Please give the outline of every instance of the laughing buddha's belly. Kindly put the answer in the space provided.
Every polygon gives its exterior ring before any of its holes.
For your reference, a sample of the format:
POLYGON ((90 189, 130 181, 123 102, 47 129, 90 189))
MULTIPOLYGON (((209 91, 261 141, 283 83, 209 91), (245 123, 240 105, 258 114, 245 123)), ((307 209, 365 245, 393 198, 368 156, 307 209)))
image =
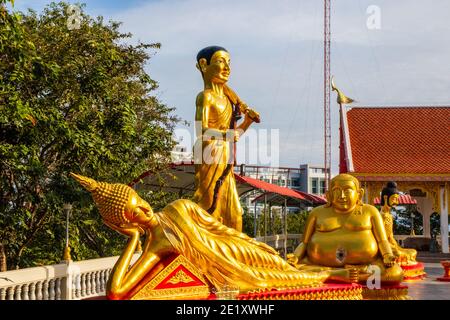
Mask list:
POLYGON ((342 267, 347 264, 368 264, 374 261, 378 252, 378 245, 372 231, 373 230, 349 231, 342 228, 337 230, 329 232, 322 232, 316 231, 307 246, 307 250, 309 261, 314 264, 331 267, 342 267))

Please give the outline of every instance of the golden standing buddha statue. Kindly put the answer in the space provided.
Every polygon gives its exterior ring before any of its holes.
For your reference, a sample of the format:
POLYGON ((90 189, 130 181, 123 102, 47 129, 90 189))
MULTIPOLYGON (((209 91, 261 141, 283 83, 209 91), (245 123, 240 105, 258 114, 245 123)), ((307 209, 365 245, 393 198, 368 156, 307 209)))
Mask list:
POLYGON ((347 174, 340 174, 331 180, 330 189, 327 193, 327 204, 313 209, 309 215, 306 224, 302 242, 291 255, 288 255, 288 261, 299 268, 305 269, 309 266, 310 270, 327 270, 331 271, 330 279, 346 281, 366 281, 370 275, 367 268, 371 265, 379 266, 381 273, 381 282, 402 282, 402 270, 399 265, 395 263, 395 258, 388 240, 381 215, 374 206, 362 203, 363 190, 355 177, 347 174), (353 271, 346 274, 342 268, 353 271))
POLYGON ((417 264, 416 258, 417 254, 417 250, 413 249, 402 248, 397 242, 394 237, 393 228, 393 218, 391 212, 391 208, 399 204, 399 193, 395 182, 388 182, 385 188, 383 188, 381 195, 380 203, 381 207, 381 213, 386 231, 387 236, 393 253, 396 258, 396 262, 402 266, 407 265, 413 265, 417 264))
POLYGON ((326 272, 299 271, 282 259, 274 249, 267 245, 251 238, 244 234, 224 225, 193 202, 185 199, 176 200, 167 206, 160 212, 155 213, 147 202, 142 199, 131 187, 121 184, 112 184, 101 182, 72 173, 71 175, 85 188, 91 193, 105 224, 129 238, 128 244, 113 269, 107 287, 107 295, 109 299, 128 299, 145 286, 145 280, 155 276, 159 272, 158 263, 174 254, 181 254, 202 272, 214 288, 220 288, 226 285, 238 286, 241 292, 263 289, 319 286, 330 275, 326 272), (141 236, 145 237, 142 254, 130 268, 131 260, 141 236))
POLYGON ((237 142, 239 138, 253 122, 259 122, 259 114, 245 105, 233 91, 226 84, 230 74, 230 56, 226 49, 216 46, 211 46, 201 50, 197 56, 197 67, 201 72, 204 82, 204 90, 197 95, 196 102, 196 113, 195 118, 197 126, 197 140, 194 146, 195 178, 196 189, 193 200, 225 225, 242 232, 242 211, 234 177, 233 168, 235 156, 234 149, 230 144, 237 142), (240 125, 236 126, 237 117, 239 113, 245 113, 245 118, 240 125))

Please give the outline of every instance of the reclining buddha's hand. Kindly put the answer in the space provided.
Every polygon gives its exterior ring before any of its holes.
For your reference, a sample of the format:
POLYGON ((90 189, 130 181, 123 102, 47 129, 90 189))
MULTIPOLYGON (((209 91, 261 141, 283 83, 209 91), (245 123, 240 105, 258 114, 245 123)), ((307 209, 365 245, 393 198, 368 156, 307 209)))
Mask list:
POLYGON ((299 260, 298 257, 291 253, 292 254, 287 254, 286 259, 289 264, 295 267, 297 267, 299 263, 298 264, 299 260))
POLYGON ((138 237, 144 235, 145 233, 144 229, 142 229, 142 227, 135 223, 121 224, 123 225, 118 226, 104 220, 103 221, 107 226, 116 231, 128 237, 134 237, 132 236, 138 237))
POLYGON ((396 258, 393 254, 385 254, 383 257, 383 262, 386 267, 391 267, 395 264, 396 258))

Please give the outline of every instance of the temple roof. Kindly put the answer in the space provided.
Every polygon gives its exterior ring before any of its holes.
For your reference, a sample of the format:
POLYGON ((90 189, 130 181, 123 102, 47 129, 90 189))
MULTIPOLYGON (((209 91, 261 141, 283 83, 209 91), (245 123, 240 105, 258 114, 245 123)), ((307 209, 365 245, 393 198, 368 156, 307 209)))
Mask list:
POLYGON ((342 109, 343 134, 341 136, 341 147, 345 154, 341 159, 341 165, 346 171, 370 175, 382 174, 387 175, 433 175, 440 176, 450 174, 450 106, 445 107, 357 107, 342 109))

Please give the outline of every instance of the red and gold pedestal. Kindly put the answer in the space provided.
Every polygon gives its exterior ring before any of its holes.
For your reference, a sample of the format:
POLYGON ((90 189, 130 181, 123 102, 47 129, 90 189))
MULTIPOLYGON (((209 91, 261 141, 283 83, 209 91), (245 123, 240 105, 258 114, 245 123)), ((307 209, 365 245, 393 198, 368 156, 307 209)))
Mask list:
POLYGON ((133 290, 127 298, 133 300, 154 300, 165 299, 169 300, 182 299, 203 299, 214 300, 218 299, 233 300, 363 300, 362 286, 358 284, 327 284, 317 287, 310 287, 263 290, 256 290, 252 292, 243 293, 239 293, 239 289, 226 286, 216 293, 207 278, 193 265, 182 255, 176 255, 162 262, 145 278, 133 290))
POLYGON ((408 300, 412 299, 408 295, 408 286, 399 284, 400 285, 383 285, 378 289, 369 289, 368 287, 364 286, 362 290, 362 295, 364 300, 408 300))
POLYGON ((404 281, 412 281, 421 280, 425 278, 426 277, 426 273, 424 270, 424 264, 420 262, 418 262, 410 265, 406 264, 400 264, 401 267, 403 271, 404 277, 404 281))
POLYGON ((450 282, 450 260, 446 260, 448 261, 441 261, 441 265, 443 266, 444 270, 444 276, 442 277, 437 278, 438 281, 450 282))
POLYGON ((379 289, 369 289, 365 285, 357 284, 327 283, 317 287, 285 288, 275 288, 268 290, 257 290, 250 292, 239 292, 239 288, 225 286, 216 292, 206 277, 182 255, 175 255, 159 263, 130 293, 127 299, 136 300, 158 300, 162 299, 171 300, 203 299, 214 300, 218 299, 225 300, 364 300, 408 300, 408 287, 404 285, 384 285, 379 289))

